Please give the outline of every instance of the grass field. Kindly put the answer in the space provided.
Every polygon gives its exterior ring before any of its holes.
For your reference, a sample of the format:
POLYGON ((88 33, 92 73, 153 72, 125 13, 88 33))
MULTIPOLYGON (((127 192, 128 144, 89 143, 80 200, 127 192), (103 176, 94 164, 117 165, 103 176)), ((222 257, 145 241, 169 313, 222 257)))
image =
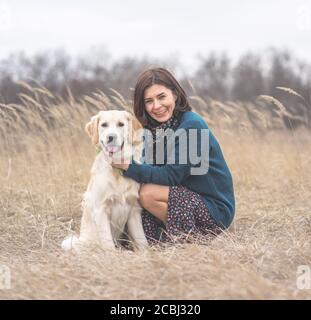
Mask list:
POLYGON ((30 94, 22 97, 22 106, 1 106, 0 205, 0 265, 9 267, 11 274, 11 289, 0 289, 0 299, 299 299, 311 299, 311 290, 299 290, 296 286, 298 265, 311 266, 311 137, 309 129, 284 130, 282 116, 273 119, 266 111, 275 106, 269 105, 261 112, 254 110, 250 119, 251 104, 247 107, 238 103, 205 102, 195 99, 199 104, 206 103, 203 114, 220 143, 234 179, 237 207, 235 219, 229 230, 212 241, 172 246, 166 248, 154 247, 142 252, 122 251, 108 252, 98 248, 86 254, 63 253, 60 248, 61 241, 68 233, 79 230, 81 214, 80 202, 89 178, 89 170, 96 153, 82 129, 90 116, 98 110, 115 104, 125 107, 125 102, 116 94, 112 100, 101 94, 76 102, 72 96, 65 102, 41 88, 29 88, 30 94))

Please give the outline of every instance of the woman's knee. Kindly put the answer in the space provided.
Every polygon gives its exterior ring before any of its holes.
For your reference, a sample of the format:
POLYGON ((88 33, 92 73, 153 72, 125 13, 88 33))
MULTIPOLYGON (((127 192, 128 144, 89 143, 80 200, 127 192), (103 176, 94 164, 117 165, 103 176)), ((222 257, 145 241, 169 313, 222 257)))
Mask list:
POLYGON ((142 207, 147 208, 153 200, 153 193, 152 188, 149 187, 148 184, 147 184, 140 186, 139 195, 139 201, 142 207))

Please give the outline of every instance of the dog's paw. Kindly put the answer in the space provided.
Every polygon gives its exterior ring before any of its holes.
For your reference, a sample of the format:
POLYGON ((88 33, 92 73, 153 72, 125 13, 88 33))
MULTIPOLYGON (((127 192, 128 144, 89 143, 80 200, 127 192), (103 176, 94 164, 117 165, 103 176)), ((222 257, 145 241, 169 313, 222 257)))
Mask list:
POLYGON ((62 241, 61 246, 64 251, 68 251, 74 249, 74 247, 79 241, 78 237, 75 235, 70 235, 62 241))
POLYGON ((145 242, 135 243, 134 246, 135 249, 141 251, 148 249, 149 246, 147 241, 145 242))

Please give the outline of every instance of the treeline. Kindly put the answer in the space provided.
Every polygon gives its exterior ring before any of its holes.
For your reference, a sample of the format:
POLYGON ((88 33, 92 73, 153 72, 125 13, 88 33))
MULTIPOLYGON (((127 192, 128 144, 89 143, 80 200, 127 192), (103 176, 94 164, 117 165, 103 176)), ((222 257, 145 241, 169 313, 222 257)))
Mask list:
POLYGON ((86 57, 73 57, 62 51, 45 52, 30 56, 22 52, 11 55, 4 59, 0 60, 0 104, 20 103, 19 95, 24 89, 16 82, 21 81, 46 87, 49 91, 64 98, 68 95, 68 88, 75 99, 99 90, 109 94, 111 88, 115 89, 126 98, 131 98, 131 90, 134 86, 138 74, 145 68, 151 65, 164 66, 175 72, 188 93, 192 95, 220 100, 253 101, 257 96, 263 94, 273 96, 280 93, 274 89, 278 86, 288 87, 298 92, 307 99, 310 99, 311 77, 311 64, 300 60, 287 50, 267 49, 266 54, 246 53, 237 60, 233 62, 228 55, 224 53, 220 54, 212 53, 208 55, 198 57, 198 63, 196 69, 189 74, 184 72, 182 62, 154 60, 149 58, 138 59, 126 57, 116 61, 112 61, 110 54, 106 52, 86 57))

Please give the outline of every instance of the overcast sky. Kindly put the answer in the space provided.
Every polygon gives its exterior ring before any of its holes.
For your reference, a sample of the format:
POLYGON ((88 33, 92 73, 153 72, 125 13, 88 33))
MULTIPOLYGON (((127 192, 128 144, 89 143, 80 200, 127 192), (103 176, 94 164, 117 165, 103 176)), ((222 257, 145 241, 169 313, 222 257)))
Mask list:
POLYGON ((297 56, 311 61, 311 1, 305 0, 230 0, 187 0, 110 0, 73 0, 63 1, 29 0, 25 1, 9 0, 0 0, 0 57, 4 57, 9 53, 21 50, 32 53, 48 49, 63 48, 70 54, 83 54, 104 46, 115 59, 127 55, 140 57, 146 54, 151 57, 160 58, 178 57, 181 63, 191 67, 196 64, 198 53, 204 54, 214 51, 225 51, 234 58, 247 51, 260 52, 270 46, 292 49, 297 56))

